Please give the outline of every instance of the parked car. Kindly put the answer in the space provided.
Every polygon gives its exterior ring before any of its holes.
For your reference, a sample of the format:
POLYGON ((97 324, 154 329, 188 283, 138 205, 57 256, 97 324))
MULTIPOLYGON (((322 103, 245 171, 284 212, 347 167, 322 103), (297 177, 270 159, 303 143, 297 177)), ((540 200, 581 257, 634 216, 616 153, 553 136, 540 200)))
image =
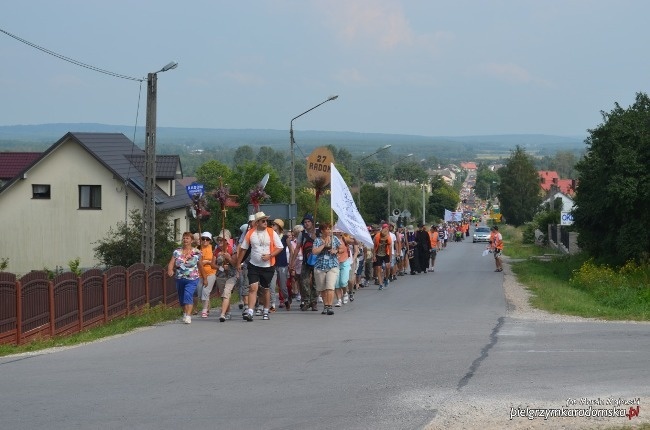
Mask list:
POLYGON ((475 228, 473 235, 473 243, 480 242, 489 242, 490 238, 490 228, 484 226, 480 226, 475 228))

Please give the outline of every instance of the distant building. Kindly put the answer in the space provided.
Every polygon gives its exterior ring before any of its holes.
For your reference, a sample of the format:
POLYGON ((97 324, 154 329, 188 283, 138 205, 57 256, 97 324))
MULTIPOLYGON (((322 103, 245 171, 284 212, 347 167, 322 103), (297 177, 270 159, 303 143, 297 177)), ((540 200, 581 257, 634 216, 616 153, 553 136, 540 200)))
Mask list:
POLYGON ((466 170, 477 170, 477 166, 475 162, 462 162, 460 167, 466 170))
POLYGON ((544 193, 547 193, 551 191, 551 189, 556 189, 565 194, 572 197, 575 193, 576 187, 576 181, 573 179, 560 179, 558 173, 555 171, 538 171, 538 175, 540 179, 540 186, 544 193))

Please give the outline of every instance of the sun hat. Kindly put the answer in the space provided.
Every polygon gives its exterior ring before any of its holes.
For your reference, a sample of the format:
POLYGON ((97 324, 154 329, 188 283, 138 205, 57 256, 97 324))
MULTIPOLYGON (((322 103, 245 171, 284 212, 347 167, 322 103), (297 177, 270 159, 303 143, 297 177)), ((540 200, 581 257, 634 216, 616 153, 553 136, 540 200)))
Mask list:
POLYGON ((284 223, 282 219, 275 219, 273 222, 274 224, 279 226, 281 230, 284 230, 284 223))
POLYGON ((225 239, 227 241, 231 239, 231 234, 229 230, 227 229, 225 229, 220 231, 217 237, 217 240, 221 239, 225 239))
POLYGON ((262 220, 268 219, 270 217, 265 214, 266 213, 259 211, 261 212, 257 212, 254 216, 254 221, 256 222, 262 220))

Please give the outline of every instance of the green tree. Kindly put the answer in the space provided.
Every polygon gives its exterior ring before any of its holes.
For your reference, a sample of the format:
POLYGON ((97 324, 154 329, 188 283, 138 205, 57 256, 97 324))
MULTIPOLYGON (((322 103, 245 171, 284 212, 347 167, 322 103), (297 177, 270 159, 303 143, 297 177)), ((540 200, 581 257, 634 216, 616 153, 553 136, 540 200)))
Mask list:
POLYGON ((441 176, 434 177, 431 183, 432 191, 427 204, 427 211, 426 213, 429 219, 436 218, 444 218, 444 213, 445 209, 453 211, 456 209, 460 201, 459 193, 451 186, 445 183, 441 176))
POLYGON ((635 103, 625 110, 618 103, 610 113, 601 112, 604 122, 593 130, 589 130, 590 135, 586 141, 588 148, 586 156, 575 166, 579 173, 579 180, 573 215, 576 229, 579 233, 579 245, 594 257, 616 264, 620 264, 631 259, 641 261, 649 258, 650 241, 650 170, 650 100, 645 93, 637 93, 635 103))
POLYGON ((498 170, 500 180, 498 196, 501 208, 501 212, 509 224, 519 226, 532 219, 539 209, 542 200, 540 192, 539 178, 532 159, 523 148, 517 146, 509 158, 506 162, 505 166, 498 170))
POLYGON ((233 163, 235 167, 246 162, 255 160, 255 153, 251 146, 246 145, 238 147, 233 158, 233 163))
POLYGON ((478 168, 476 176, 475 193, 480 199, 487 200, 494 196, 498 183, 500 179, 498 174, 494 171, 489 169, 486 164, 481 164, 478 168))
MULTIPOLYGON (((115 228, 110 228, 105 238, 97 241, 97 245, 94 249, 96 258, 104 265, 109 267, 116 266, 122 266, 127 267, 141 261, 142 225, 142 216, 138 210, 132 210, 129 214, 130 222, 119 222, 115 228)), ((155 222, 155 263, 164 267, 169 260, 176 245, 173 239, 173 229, 170 223, 170 217, 168 212, 156 211, 155 222)))

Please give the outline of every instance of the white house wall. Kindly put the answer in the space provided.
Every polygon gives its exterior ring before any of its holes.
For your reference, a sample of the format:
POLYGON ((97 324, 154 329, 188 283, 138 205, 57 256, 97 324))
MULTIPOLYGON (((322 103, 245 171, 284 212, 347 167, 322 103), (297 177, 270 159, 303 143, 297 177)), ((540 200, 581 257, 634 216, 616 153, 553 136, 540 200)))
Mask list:
MULTIPOLYGON (((97 241, 105 237, 110 227, 115 227, 119 221, 125 221, 125 216, 131 208, 142 210, 142 199, 130 192, 127 209, 123 183, 112 178, 113 174, 74 141, 66 141, 28 171, 26 179, 19 180, 0 195, 0 258, 9 258, 8 271, 21 275, 33 270, 50 269, 68 269, 68 262, 79 257, 81 267, 91 267, 100 264, 95 257, 93 248, 97 246, 97 241), (101 209, 79 209, 79 185, 101 185, 101 209), (32 184, 50 184, 50 199, 32 199, 32 184)), ((186 227, 188 223, 184 209, 175 211, 171 218, 181 218, 181 226, 186 227)))

